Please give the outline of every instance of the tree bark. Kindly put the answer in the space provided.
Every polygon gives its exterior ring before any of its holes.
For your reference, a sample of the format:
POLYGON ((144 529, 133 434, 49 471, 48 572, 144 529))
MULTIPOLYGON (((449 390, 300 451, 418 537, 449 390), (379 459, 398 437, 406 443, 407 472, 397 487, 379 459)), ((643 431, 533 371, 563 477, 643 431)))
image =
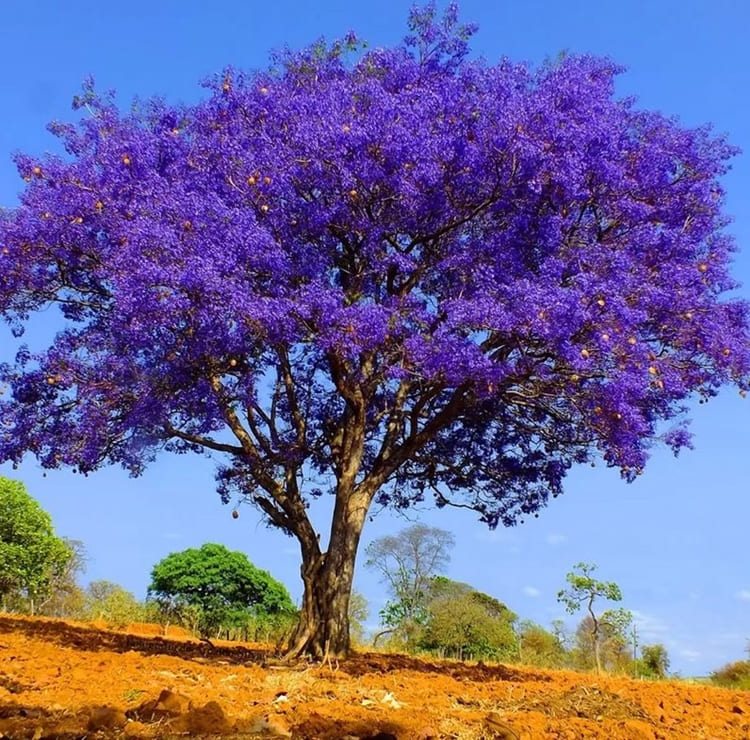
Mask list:
POLYGON ((593 625, 592 633, 593 637, 593 642, 596 670, 597 674, 601 674, 602 672, 600 648, 599 635, 599 623, 593 610, 593 604, 594 596, 592 595, 589 599, 588 606, 588 610, 592 619, 593 625))
POLYGON ((349 620, 349 604, 353 582, 355 560, 369 501, 364 495, 354 493, 350 495, 337 495, 328 550, 324 552, 302 541, 302 566, 301 571, 304 589, 299 623, 291 639, 287 657, 293 657, 304 654, 315 659, 346 658, 350 649, 349 620))

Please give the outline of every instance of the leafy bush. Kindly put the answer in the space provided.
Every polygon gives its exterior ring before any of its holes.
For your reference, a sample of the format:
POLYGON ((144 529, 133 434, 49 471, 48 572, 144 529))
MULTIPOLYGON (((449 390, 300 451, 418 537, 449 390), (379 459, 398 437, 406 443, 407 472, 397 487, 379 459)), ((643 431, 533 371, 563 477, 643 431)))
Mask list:
POLYGON ((653 678, 664 678, 669 668, 670 662, 666 647, 660 643, 650 645, 644 645, 641 650, 641 657, 638 667, 638 673, 644 677, 653 678))
POLYGON ((744 690, 750 690, 750 660, 742 660, 730 663, 717 670, 710 675, 710 680, 715 684, 719 686, 744 690))
POLYGON ((420 648, 459 658, 506 660, 517 656, 517 642, 513 627, 516 615, 497 599, 475 590, 471 586, 441 577, 435 577, 431 583, 424 630, 419 643, 420 648))
POLYGON ((135 622, 146 621, 147 614, 144 603, 138 601, 134 595, 118 584, 105 580, 98 580, 90 583, 85 592, 84 615, 86 619, 104 621, 108 627, 120 629, 135 622))
POLYGON ((559 637, 536 623, 529 621, 523 621, 520 626, 518 638, 519 642, 519 658, 522 663, 535 666, 553 668, 560 668, 567 664, 568 658, 565 648, 559 637))
POLYGON ((11 609, 34 614, 40 604, 49 598, 54 582, 66 569, 74 555, 70 546, 54 533, 51 518, 29 494, 21 482, 0 477, 0 600, 3 609, 11 609))
POLYGON ((165 621, 175 620, 204 637, 240 635, 248 637, 252 628, 254 634, 275 634, 287 624, 295 610, 286 588, 268 573, 255 567, 243 553, 229 550, 219 544, 206 544, 199 548, 191 548, 169 555, 153 567, 148 598, 158 604, 165 621))

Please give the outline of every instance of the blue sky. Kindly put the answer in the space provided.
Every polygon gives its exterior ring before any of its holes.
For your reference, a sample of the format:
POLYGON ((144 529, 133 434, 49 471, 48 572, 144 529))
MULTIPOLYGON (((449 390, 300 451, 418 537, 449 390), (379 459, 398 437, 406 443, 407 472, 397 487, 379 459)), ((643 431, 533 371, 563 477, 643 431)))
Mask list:
MULTIPOLYGON (((416 511, 412 517, 453 531, 457 542, 448 574, 500 598, 523 617, 545 623, 564 614, 554 598, 572 564, 582 560, 598 563, 600 577, 617 581, 637 616, 643 641, 667 644, 675 671, 695 676, 741 656, 750 633, 750 573, 747 567, 747 525, 750 513, 750 404, 730 388, 717 399, 693 410, 696 449, 675 460, 665 449, 656 452, 644 476, 627 486, 611 470, 584 468, 570 474, 565 495, 520 528, 490 532, 463 513, 416 511)), ((38 153, 57 148, 44 126, 49 120, 71 118, 70 101, 85 76, 93 73, 100 88, 115 88, 125 105, 134 96, 164 95, 171 100, 193 101, 203 95, 197 81, 229 64, 244 68, 265 67, 270 50, 286 44, 296 48, 322 36, 337 38, 351 29, 375 46, 394 43, 403 36, 409 1, 392 0, 368 7, 350 0, 203 3, 170 0, 111 3, 83 1, 4 0, 0 24, 0 206, 13 207, 21 184, 9 157, 14 150, 38 153)), ((750 25, 750 5, 743 0, 600 1, 465 0, 461 16, 481 25, 472 48, 492 62, 503 55, 536 63, 563 50, 608 55, 629 69, 619 82, 621 94, 635 94, 643 107, 658 109, 692 126, 710 121, 744 151, 725 180, 728 212, 736 218, 730 228, 740 246, 734 273, 745 283, 740 293, 750 298, 750 108, 750 59, 745 32, 750 25)), ((211 461, 163 456, 137 481, 112 468, 85 478, 60 470, 43 475, 32 459, 16 471, 0 465, 0 473, 20 478, 52 515, 60 534, 83 540, 90 556, 87 579, 109 578, 144 596, 151 566, 169 552, 213 540, 242 550, 299 594, 299 563, 295 542, 265 528, 248 508, 236 522, 215 494, 211 461)), ((356 587, 369 598, 374 618, 386 595, 372 574, 359 571, 356 587)), ((411 523, 380 513, 365 531, 365 541, 411 523)), ((0 326, 0 361, 13 356, 16 341, 0 326)), ((324 521, 325 506, 315 513, 324 521)))

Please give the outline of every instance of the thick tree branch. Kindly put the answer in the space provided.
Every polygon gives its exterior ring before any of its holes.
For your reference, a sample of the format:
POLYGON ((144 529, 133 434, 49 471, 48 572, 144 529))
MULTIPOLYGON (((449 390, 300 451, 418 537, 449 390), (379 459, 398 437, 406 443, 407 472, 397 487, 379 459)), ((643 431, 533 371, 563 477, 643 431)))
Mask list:
POLYGON ((192 444, 198 445, 214 451, 226 452, 235 456, 242 456, 245 450, 239 446, 218 442, 212 438, 186 432, 178 429, 168 423, 165 426, 165 431, 168 436, 176 437, 192 444))
POLYGON ((305 444, 306 436, 306 420, 300 409, 294 376, 293 375, 290 361, 288 351, 285 347, 277 347, 276 352, 279 359, 279 363, 277 370, 283 382, 287 400, 289 407, 293 426, 295 430, 298 445, 302 448, 305 444))
POLYGON ((373 497, 377 491, 400 466, 435 436, 442 428, 455 421, 458 416, 466 407, 471 393, 469 384, 464 384, 456 389, 447 403, 418 431, 414 427, 403 443, 393 449, 388 459, 381 460, 378 466, 373 469, 360 486, 373 497))

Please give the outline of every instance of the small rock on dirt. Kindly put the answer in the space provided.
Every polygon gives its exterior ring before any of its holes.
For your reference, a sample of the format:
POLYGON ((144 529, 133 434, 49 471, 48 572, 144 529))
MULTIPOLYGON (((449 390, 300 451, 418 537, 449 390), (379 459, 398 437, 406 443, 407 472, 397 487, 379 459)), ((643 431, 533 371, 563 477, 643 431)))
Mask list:
POLYGON ((151 722, 178 717, 189 712, 192 706, 189 698, 166 689, 159 694, 157 699, 144 702, 137 708, 128 712, 127 716, 131 718, 146 722, 151 722))
POLYGON ((165 689, 160 693, 156 706, 157 710, 177 716, 189 711, 191 707, 191 703, 190 699, 180 694, 165 689))
POLYGON ((128 722, 123 731, 123 736, 126 738, 136 738, 147 737, 151 735, 152 730, 148 724, 133 720, 128 722))
POLYGON ((202 736, 231 733, 233 729, 221 706, 216 701, 211 701, 201 707, 194 708, 170 723, 170 728, 179 731, 186 731, 193 735, 202 736))
POLYGON ((128 720, 124 712, 119 708, 108 706, 101 706, 93 708, 88 723, 88 728, 90 731, 111 730, 119 729, 125 726, 128 720))
POLYGON ((291 737, 292 733, 289 725, 283 717, 274 714, 270 714, 256 720, 250 729, 251 732, 264 735, 280 737, 291 737))
POLYGON ((402 705, 395 698, 391 692, 387 692, 381 700, 381 703, 385 704, 390 707, 394 709, 400 709, 402 705))

